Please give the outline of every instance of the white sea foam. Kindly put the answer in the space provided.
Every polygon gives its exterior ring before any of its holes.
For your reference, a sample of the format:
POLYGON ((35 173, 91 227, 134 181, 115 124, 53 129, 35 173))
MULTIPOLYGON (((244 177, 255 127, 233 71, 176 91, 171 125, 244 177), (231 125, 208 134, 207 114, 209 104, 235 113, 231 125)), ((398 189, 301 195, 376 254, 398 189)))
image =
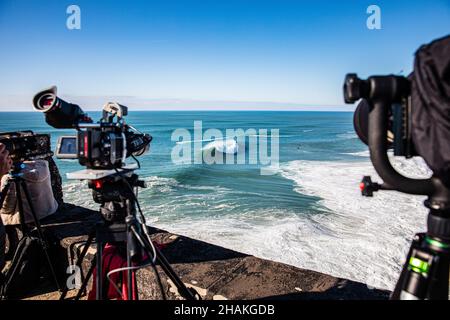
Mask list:
POLYGON ((236 140, 232 139, 228 139, 224 140, 216 140, 209 143, 205 146, 204 146, 202 150, 205 151, 210 151, 214 149, 218 152, 229 154, 234 154, 238 153, 239 147, 236 140))
MULTIPOLYGON (((216 217, 212 219, 184 219, 182 223, 162 223, 161 227, 246 253, 362 282, 374 287, 392 290, 402 266, 411 239, 415 233, 425 229, 426 211, 422 204, 424 197, 406 195, 396 192, 379 192, 372 198, 362 198, 358 186, 361 176, 371 174, 375 180, 379 180, 369 162, 332 162, 292 161, 282 167, 281 175, 295 182, 295 189, 300 193, 318 197, 323 208, 323 214, 301 214, 283 209, 277 210, 270 209, 242 214, 238 216, 216 217)), ((423 176, 427 168, 414 166, 421 161, 396 161, 394 166, 406 169, 415 176, 423 176)))
MULTIPOLYGON (((390 191, 376 193, 373 198, 362 198, 357 184, 363 175, 371 175, 375 181, 380 180, 371 165, 369 161, 356 163, 293 161, 283 168, 282 175, 296 183, 296 191, 321 198, 320 203, 331 212, 316 216, 309 216, 312 228, 308 231, 308 239, 301 240, 305 243, 302 249, 308 251, 312 258, 308 260, 297 260, 297 265, 367 283, 372 286, 393 289, 411 239, 415 233, 425 229, 426 211, 422 204, 425 197, 407 195, 390 191)), ((429 177, 429 169, 418 159, 400 161, 395 159, 391 160, 397 169, 414 177, 429 177)))
POLYGON ((365 150, 363 151, 350 153, 346 153, 346 154, 360 157, 370 157, 370 153, 369 150, 365 150))
POLYGON ((346 139, 344 140, 351 139, 358 138, 358 137, 354 131, 349 131, 344 133, 338 134, 335 136, 340 139, 346 139))
MULTIPOLYGON (((294 190, 302 194, 317 197, 322 213, 296 212, 292 209, 281 209, 271 208, 254 210, 250 207, 236 213, 239 205, 229 201, 227 195, 237 191, 219 187, 182 184, 171 178, 152 177, 146 178, 149 188, 141 191, 142 207, 148 214, 148 222, 158 227, 253 255, 366 283, 377 288, 393 289, 412 237, 415 233, 425 229, 426 211, 422 204, 423 197, 412 196, 390 191, 376 193, 373 198, 363 198, 360 194, 358 185, 362 175, 372 175, 374 182, 379 180, 368 159, 360 162, 293 161, 281 166, 280 175, 294 182, 294 190), (196 216, 188 213, 199 207, 208 212, 208 216, 196 216), (168 196, 155 201, 151 200, 152 195, 164 194, 168 196), (181 217, 177 212, 186 212, 181 217)), ((70 182, 64 186, 66 201, 96 209, 98 205, 93 202, 85 182, 70 182)), ((393 160, 395 167, 413 176, 427 176, 430 172, 419 158, 408 161, 393 160)))
POLYGON ((83 181, 69 181, 63 185, 64 199, 65 202, 74 204, 88 208, 93 210, 98 209, 98 205, 93 200, 92 196, 92 192, 87 186, 87 182, 83 181))

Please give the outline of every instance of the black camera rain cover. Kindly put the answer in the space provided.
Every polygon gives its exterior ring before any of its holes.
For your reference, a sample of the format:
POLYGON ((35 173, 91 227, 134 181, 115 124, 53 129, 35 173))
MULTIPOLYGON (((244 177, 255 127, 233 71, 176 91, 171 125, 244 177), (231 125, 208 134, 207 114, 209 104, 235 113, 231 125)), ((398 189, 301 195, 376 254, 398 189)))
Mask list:
POLYGON ((436 175, 440 177, 449 184, 450 182, 450 36, 446 36, 421 47, 416 53, 412 83, 411 99, 412 99, 411 109, 413 142, 416 149, 436 175))

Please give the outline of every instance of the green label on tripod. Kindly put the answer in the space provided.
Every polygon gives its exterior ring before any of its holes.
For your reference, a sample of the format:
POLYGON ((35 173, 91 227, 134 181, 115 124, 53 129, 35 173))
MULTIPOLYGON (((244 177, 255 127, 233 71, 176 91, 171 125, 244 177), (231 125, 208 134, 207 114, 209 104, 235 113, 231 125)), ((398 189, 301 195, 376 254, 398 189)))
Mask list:
POLYGON ((450 247, 449 245, 433 239, 428 237, 426 237, 425 240, 430 244, 439 248, 446 249, 448 249, 450 247))
POLYGON ((429 263, 419 259, 415 257, 411 257, 409 263, 409 265, 414 272, 420 273, 425 275, 428 273, 429 269, 429 263))

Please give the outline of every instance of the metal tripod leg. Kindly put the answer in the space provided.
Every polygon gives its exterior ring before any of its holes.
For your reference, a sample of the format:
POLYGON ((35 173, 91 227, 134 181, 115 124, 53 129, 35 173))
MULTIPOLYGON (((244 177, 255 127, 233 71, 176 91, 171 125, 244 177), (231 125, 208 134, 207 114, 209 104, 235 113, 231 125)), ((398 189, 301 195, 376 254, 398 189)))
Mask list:
MULTIPOLYGON (((88 250, 93 241, 93 239, 95 235, 95 228, 89 235, 87 240, 83 248, 83 249, 77 259, 76 262, 75 266, 81 270, 81 266, 85 256, 86 256, 88 250)), ((66 296, 69 290, 70 289, 66 286, 65 286, 60 296, 60 300, 64 300, 66 296)), ((89 272, 87 276, 87 277, 89 281, 89 272)), ((80 288, 79 292, 84 290, 80 288)), ((84 280, 83 278, 83 284, 84 282, 85 278, 84 280)))
MULTIPOLYGON (((81 285, 75 298, 75 300, 79 300, 84 292, 86 291, 88 283, 92 275, 95 268, 97 273, 95 285, 96 289, 96 299, 101 300, 103 296, 102 289, 103 286, 102 281, 102 259, 103 249, 104 243, 98 241, 99 237, 99 225, 96 226, 89 235, 85 245, 77 260, 76 266, 80 268, 90 246, 94 241, 94 237, 96 238, 97 250, 95 256, 92 260, 91 265, 81 285)), ((66 287, 60 297, 60 300, 63 300, 67 294, 68 288, 66 287)))
MULTIPOLYGON (((98 259, 98 255, 96 253, 96 255, 92 260, 91 265, 87 273, 85 278, 84 278, 80 288, 79 289, 75 298, 75 300, 80 300, 81 297, 86 290, 90 279, 92 277, 94 269, 96 269, 97 267, 97 273, 98 275, 98 261, 100 261, 100 266, 102 263, 101 264, 102 259, 98 259)), ((101 280, 100 283, 100 289, 98 286, 98 279, 102 277, 97 275, 96 277, 96 299, 98 299, 98 296, 100 292, 99 289, 102 290, 101 287, 101 280)), ((97 244, 98 247, 103 246, 103 244, 97 244)), ((102 251, 101 248, 100 251, 102 251)), ((98 253, 98 248, 97 251, 98 253)))
MULTIPOLYGON (((75 298, 75 300, 80 300, 81 296, 82 296, 83 292, 85 292, 90 279, 92 277, 94 269, 98 266, 97 265, 98 255, 96 254, 94 258, 92 260, 91 265, 87 273, 85 278, 84 278, 80 288, 79 289, 75 298)), ((102 246, 104 244, 97 244, 98 247, 102 246)), ((100 278, 98 277, 98 275, 96 279, 100 278)), ((101 258, 99 261, 101 262, 101 258)), ((98 273, 98 268, 97 271, 98 273)), ((97 290, 96 293, 97 295, 97 290)))
POLYGON ((96 288, 96 300, 103 300, 103 285, 102 281, 103 273, 103 263, 102 259, 103 251, 103 243, 99 242, 97 242, 96 263, 96 268, 97 272, 96 277, 96 284, 95 282, 96 288))
POLYGON ((92 260, 91 265, 86 276, 83 281, 81 286, 75 298, 75 300, 79 300, 85 291, 86 291, 88 283, 91 277, 96 266, 96 258, 95 256, 92 260))
POLYGON ((156 253, 157 255, 156 257, 158 262, 163 270, 172 281, 175 285, 177 287, 178 291, 185 299, 190 300, 197 300, 194 295, 192 291, 188 289, 172 268, 169 263, 165 257, 157 247, 155 246, 156 253))
MULTIPOLYGON (((170 264, 165 257, 157 247, 158 246, 153 246, 155 250, 156 254, 156 259, 165 273, 174 284, 177 288, 181 296, 188 300, 197 300, 196 297, 192 291, 186 287, 186 286, 178 276, 170 265, 170 264)), ((141 237, 136 235, 137 240, 145 241, 141 245, 147 249, 147 251, 151 252, 149 241, 146 237, 141 237)), ((132 231, 136 234, 138 232, 132 227, 132 231)))
MULTIPOLYGON (((93 274, 94 269, 96 269, 96 277, 94 285, 96 289, 96 300, 103 300, 105 297, 105 293, 103 287, 103 249, 106 242, 105 235, 105 230, 103 224, 97 224, 95 228, 91 233, 85 246, 77 261, 77 265, 81 265, 82 261, 84 258, 90 245, 93 241, 94 235, 95 235, 97 247, 97 251, 95 256, 92 261, 89 269, 75 298, 75 300, 79 300, 86 289, 89 281, 93 274)), ((65 296, 61 295, 61 300, 65 296)))
POLYGON ((127 269, 128 267, 127 274, 127 288, 128 286, 127 294, 127 298, 130 302, 133 298, 133 288, 132 281, 133 277, 132 275, 133 273, 130 267, 132 266, 131 256, 132 244, 133 238, 132 240, 133 235, 130 226, 127 226, 127 240, 126 245, 127 251, 126 255, 127 263, 127 269))

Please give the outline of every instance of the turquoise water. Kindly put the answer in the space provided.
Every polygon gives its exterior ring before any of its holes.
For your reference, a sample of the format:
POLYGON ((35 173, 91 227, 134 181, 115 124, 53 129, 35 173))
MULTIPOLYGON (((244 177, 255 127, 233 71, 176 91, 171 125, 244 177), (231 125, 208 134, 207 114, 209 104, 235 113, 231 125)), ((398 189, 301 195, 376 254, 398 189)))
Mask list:
MULTIPOLYGON (((171 139, 172 131, 177 128, 185 128, 193 132, 194 121, 202 120, 204 130, 211 128, 221 129, 225 136, 225 129, 270 129, 275 128, 280 130, 280 164, 295 160, 351 160, 356 157, 348 154, 365 149, 352 130, 351 113, 280 112, 133 112, 128 116, 127 121, 141 131, 151 134, 154 138, 151 147, 151 152, 139 158, 142 168, 139 173, 142 177, 157 177, 161 179, 168 179, 168 189, 171 181, 176 181, 180 185, 193 187, 174 190, 169 194, 162 194, 158 190, 142 193, 152 204, 160 206, 171 200, 186 199, 184 207, 170 213, 178 216, 205 217, 218 214, 233 215, 249 214, 259 209, 291 209, 299 214, 313 213, 317 211, 317 199, 293 191, 293 182, 278 175, 260 176, 260 165, 176 165, 171 162, 171 151, 175 144, 171 139), (213 188, 232 190, 224 198, 213 201, 213 196, 217 195, 213 188), (212 194, 207 206, 201 206, 203 199, 197 195, 205 196, 207 186, 212 194), (224 210, 214 210, 214 205, 233 204, 233 208, 224 205, 224 210)), ((38 132, 50 133, 52 137, 52 146, 56 146, 57 136, 73 134, 75 130, 57 130, 47 125, 40 113, 2 113, 1 131, 9 131, 25 128, 38 132)), ((63 175, 67 172, 82 169, 76 161, 58 161, 58 165, 63 175)), ((94 119, 101 115, 94 112, 90 114, 94 119)))
MULTIPOLYGON (((392 288, 404 257, 404 253, 413 234, 424 227, 425 213, 420 203, 422 199, 395 193, 381 194, 371 199, 364 199, 359 196, 358 184, 363 174, 375 175, 368 159, 367 147, 358 140, 353 130, 351 113, 337 112, 131 112, 127 119, 128 123, 153 136, 151 152, 139 158, 142 168, 139 173, 149 187, 140 191, 139 198, 149 222, 153 225, 259 256, 360 281, 384 288, 392 288), (185 128, 193 132, 194 121, 202 121, 203 129, 216 128, 225 133, 225 129, 279 129, 280 166, 272 175, 260 175, 261 165, 242 165, 173 164, 170 153, 176 144, 170 137, 176 128, 185 128)), ((26 129, 52 134, 52 143, 54 147, 58 136, 72 134, 74 130, 57 130, 47 126, 41 113, 1 113, 0 132, 26 129)), ((64 180, 65 201, 96 208, 84 182, 64 180)), ((62 175, 68 172, 82 169, 76 161, 57 160, 62 175)), ((402 162, 398 165, 420 174, 426 171, 421 162, 413 159, 414 163, 402 162)), ((90 112, 92 119, 100 118, 100 113, 90 112)), ((247 152, 248 148, 242 147, 241 152, 247 152)))

